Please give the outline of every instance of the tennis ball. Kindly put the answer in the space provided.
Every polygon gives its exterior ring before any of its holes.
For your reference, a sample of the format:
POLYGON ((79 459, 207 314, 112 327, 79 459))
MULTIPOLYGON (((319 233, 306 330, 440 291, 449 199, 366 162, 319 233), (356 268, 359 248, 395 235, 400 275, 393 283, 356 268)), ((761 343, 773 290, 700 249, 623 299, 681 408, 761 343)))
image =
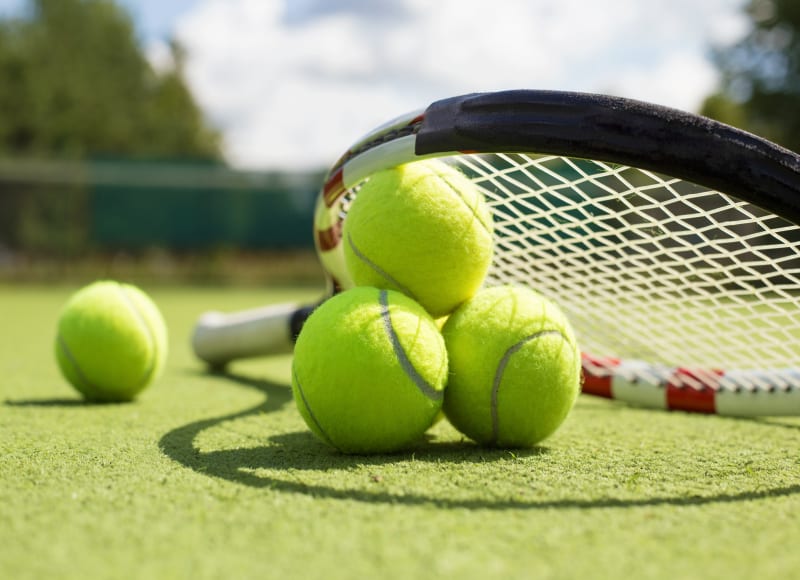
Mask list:
POLYGON ((504 447, 531 447, 555 432, 568 415, 579 393, 581 376, 581 358, 573 331, 565 315, 556 305, 535 292, 521 287, 501 286, 482 290, 452 314, 442 330, 449 355, 450 375, 443 408, 448 419, 461 432, 481 444, 504 447))
POLYGON ((367 287, 357 287, 330 298, 307 319, 297 339, 294 354, 292 376, 293 393, 298 410, 309 427, 322 441, 345 453, 361 454, 393 452, 402 449, 421 437, 433 422, 441 408, 447 375, 447 356, 443 339, 433 320, 419 304, 398 292, 367 287))
POLYGON ((434 317, 445 315, 474 294, 482 284, 492 259, 492 220, 490 211, 479 189, 458 170, 439 160, 425 160, 374 173, 359 190, 349 209, 343 226, 344 254, 347 268, 355 284, 397 290, 415 299, 434 317))
POLYGON ((88 401, 128 401, 133 399, 161 373, 167 354, 167 330, 161 314, 156 306, 146 294, 134 286, 111 281, 98 281, 79 290, 68 300, 60 316, 55 344, 56 358, 62 374, 88 401))

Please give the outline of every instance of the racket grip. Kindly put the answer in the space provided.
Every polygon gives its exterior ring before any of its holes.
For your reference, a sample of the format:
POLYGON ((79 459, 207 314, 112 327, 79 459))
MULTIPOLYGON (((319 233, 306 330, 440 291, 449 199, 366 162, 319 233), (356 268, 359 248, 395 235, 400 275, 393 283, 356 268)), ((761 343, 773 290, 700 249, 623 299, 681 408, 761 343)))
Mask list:
POLYGON ((191 342, 195 356, 213 366, 222 366, 233 360, 292 352, 295 338, 312 308, 290 303, 273 305, 234 313, 207 312, 200 316, 195 326, 191 342))

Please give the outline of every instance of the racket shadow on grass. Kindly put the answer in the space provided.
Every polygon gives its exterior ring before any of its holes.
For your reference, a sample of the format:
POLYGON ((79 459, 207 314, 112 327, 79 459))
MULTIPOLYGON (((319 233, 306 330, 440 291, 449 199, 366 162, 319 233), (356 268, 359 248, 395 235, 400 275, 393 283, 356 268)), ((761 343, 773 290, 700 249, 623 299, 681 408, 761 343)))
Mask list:
POLYGON ((444 464, 482 464, 520 459, 533 460, 532 471, 537 460, 546 460, 550 454, 547 447, 513 451, 485 449, 466 441, 437 441, 427 438, 402 454, 362 456, 340 454, 321 443, 309 431, 296 431, 274 434, 266 439, 266 445, 203 451, 194 443, 204 431, 234 421, 257 415, 283 411, 293 402, 289 386, 229 372, 219 372, 215 375, 223 380, 255 389, 267 396, 263 402, 242 411, 190 423, 167 432, 159 441, 160 450, 175 462, 197 473, 253 488, 266 488, 277 492, 309 495, 320 498, 410 505, 434 505, 447 509, 484 509, 497 510, 520 509, 592 509, 721 504, 778 498, 800 493, 800 484, 699 496, 693 494, 634 498, 603 497, 590 499, 576 498, 541 499, 505 498, 456 498, 401 489, 396 493, 381 488, 382 476, 366 474, 349 489, 336 485, 338 475, 373 467, 378 474, 381 466, 401 462, 418 462, 444 464), (331 473, 331 484, 301 481, 296 472, 331 473))

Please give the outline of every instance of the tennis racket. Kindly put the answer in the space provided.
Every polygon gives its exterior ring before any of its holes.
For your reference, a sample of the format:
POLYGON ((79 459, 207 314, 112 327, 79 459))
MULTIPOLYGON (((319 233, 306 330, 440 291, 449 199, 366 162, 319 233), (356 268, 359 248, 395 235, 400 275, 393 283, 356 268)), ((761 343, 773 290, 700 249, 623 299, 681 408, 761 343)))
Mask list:
MULTIPOLYGON (((715 121, 676 110, 623 98, 579 93, 520 90, 460 96, 443 100, 377 128, 352 146, 329 171, 316 204, 314 235, 317 252, 330 280, 330 293, 351 285, 343 260, 341 232, 350 202, 372 172, 428 157, 439 157, 457 166, 481 188, 494 213, 495 255, 486 284, 525 284, 558 302, 570 317, 583 350, 584 392, 651 408, 737 416, 800 415, 800 156, 760 138, 715 121)), ((206 313, 198 321, 192 340, 196 356, 214 366, 239 358, 291 351, 292 343, 313 306, 279 305, 236 314, 206 313)))

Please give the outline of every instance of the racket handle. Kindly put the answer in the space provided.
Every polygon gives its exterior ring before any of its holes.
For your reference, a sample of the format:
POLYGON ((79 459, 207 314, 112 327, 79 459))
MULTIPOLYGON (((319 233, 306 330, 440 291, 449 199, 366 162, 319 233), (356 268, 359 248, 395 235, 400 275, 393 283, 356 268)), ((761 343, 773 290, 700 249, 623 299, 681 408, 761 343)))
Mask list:
POLYGON ((197 321, 192 338, 192 347, 197 357, 213 366, 222 366, 234 360, 269 355, 291 353, 293 348, 294 341, 304 322, 314 307, 301 307, 296 304, 290 303, 273 305, 234 313, 206 312, 197 321))

